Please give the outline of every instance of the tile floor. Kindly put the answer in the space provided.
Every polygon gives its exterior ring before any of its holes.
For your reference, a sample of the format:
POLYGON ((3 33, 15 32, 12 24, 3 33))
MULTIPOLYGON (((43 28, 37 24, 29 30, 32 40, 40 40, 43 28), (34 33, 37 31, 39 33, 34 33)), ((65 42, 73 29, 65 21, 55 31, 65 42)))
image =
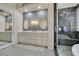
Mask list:
POLYGON ((38 47, 31 46, 27 45, 17 44, 16 45, 10 46, 6 48, 0 50, 0 56, 54 56, 55 55, 54 50, 50 50, 46 48, 38 47))
POLYGON ((72 51, 72 46, 59 45, 58 44, 58 48, 57 48, 59 56, 73 56, 72 51))

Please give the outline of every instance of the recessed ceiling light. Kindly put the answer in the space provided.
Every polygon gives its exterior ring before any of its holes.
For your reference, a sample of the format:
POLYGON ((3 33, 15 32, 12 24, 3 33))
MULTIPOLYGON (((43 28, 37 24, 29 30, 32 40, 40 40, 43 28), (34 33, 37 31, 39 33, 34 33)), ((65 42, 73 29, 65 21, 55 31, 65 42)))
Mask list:
POLYGON ((38 8, 40 9, 42 7, 39 6, 38 8))
POLYGON ((28 9, 25 9, 25 11, 28 11, 28 9))

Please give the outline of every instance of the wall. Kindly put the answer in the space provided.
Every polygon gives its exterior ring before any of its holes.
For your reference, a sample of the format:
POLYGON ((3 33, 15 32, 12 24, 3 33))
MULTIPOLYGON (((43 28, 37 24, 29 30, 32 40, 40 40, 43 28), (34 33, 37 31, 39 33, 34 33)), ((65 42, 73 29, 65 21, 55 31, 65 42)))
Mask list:
POLYGON ((14 30, 17 30, 17 32, 22 32, 23 30, 23 14, 21 12, 15 11, 14 14, 15 19, 14 22, 15 20, 15 25, 13 25, 17 28, 14 30))
POLYGON ((77 31, 79 31, 79 6, 77 9, 77 31))
POLYGON ((12 34, 12 43, 14 44, 18 43, 17 38, 17 32, 22 32, 22 28, 23 20, 22 21, 23 17, 22 13, 21 13, 16 10, 12 13, 13 17, 12 20, 13 18, 12 22, 13 21, 12 34))

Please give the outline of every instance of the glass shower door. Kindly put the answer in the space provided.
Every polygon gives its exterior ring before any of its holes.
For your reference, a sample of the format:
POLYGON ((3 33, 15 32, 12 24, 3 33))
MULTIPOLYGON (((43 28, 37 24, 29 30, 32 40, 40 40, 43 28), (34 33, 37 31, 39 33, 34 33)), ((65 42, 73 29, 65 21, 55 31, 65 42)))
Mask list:
POLYGON ((73 55, 72 52, 72 46, 78 43, 79 43, 78 37, 77 26, 77 8, 75 7, 69 7, 71 8, 66 8, 58 9, 58 26, 57 24, 58 31, 57 29, 58 35, 57 33, 58 36, 57 42, 58 41, 57 43, 59 44, 57 46, 58 54, 62 56, 72 56, 73 55))

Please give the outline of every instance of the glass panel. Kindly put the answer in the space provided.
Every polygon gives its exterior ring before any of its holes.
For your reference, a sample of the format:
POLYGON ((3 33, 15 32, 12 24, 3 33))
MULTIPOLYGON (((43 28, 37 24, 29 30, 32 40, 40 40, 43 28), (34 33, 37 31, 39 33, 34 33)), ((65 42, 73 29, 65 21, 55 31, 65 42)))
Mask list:
POLYGON ((63 8, 58 10, 58 48, 57 46, 58 50, 58 54, 64 56, 62 55, 67 56, 72 56, 73 54, 72 53, 72 49, 73 45, 77 44, 78 42, 79 44, 79 39, 78 41, 79 37, 75 37, 78 36, 77 25, 77 7, 71 7, 69 8, 63 8))

